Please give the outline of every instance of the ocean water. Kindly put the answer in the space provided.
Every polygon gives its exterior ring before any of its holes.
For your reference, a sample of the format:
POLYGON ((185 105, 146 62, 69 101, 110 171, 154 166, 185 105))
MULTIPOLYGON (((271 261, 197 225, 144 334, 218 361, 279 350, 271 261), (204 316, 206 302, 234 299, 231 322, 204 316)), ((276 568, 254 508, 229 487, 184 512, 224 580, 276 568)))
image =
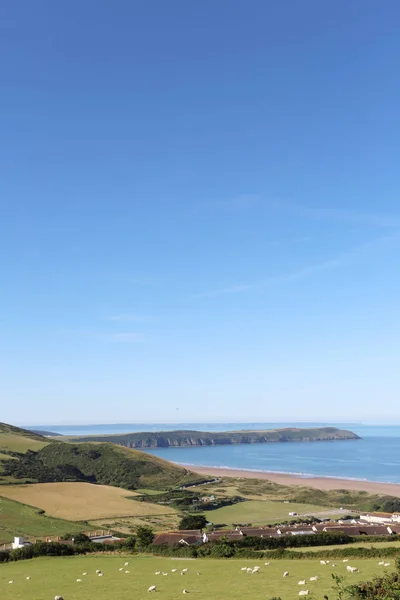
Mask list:
MULTIPOLYGON (((328 442, 260 444, 246 445, 178 448, 161 448, 145 450, 149 453, 174 462, 190 466, 222 467, 226 468, 294 474, 306 477, 321 476, 396 483, 400 483, 400 425, 378 426, 346 423, 334 424, 326 424, 349 429, 361 436, 362 440, 332 441, 328 442)), ((34 428, 70 435, 106 434, 139 431, 169 431, 177 429, 194 429, 204 431, 221 431, 251 429, 263 429, 293 426, 323 426, 324 423, 233 423, 218 424, 204 423, 198 424, 177 423, 152 425, 146 424, 68 426, 38 426, 34 428)))

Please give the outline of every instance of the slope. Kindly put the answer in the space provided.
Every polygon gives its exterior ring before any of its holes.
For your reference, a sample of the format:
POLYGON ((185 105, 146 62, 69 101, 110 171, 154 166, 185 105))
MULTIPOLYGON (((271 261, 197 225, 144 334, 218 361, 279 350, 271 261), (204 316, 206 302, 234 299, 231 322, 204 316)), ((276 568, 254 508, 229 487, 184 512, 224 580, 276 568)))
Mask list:
POLYGON ((30 431, 0 422, 0 453, 6 453, 11 452, 24 453, 29 450, 39 451, 39 450, 49 443, 49 440, 42 436, 30 431))

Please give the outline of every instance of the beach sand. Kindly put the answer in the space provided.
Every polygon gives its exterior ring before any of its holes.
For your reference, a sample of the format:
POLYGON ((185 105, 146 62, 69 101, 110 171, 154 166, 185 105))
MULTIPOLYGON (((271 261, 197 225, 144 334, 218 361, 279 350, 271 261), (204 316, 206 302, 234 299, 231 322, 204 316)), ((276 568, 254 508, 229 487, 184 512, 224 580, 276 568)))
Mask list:
POLYGON ((362 491, 374 494, 380 494, 400 497, 400 484, 383 483, 324 477, 302 477, 293 475, 253 471, 207 467, 199 467, 195 466, 192 470, 202 474, 219 477, 247 478, 268 480, 283 485, 288 485, 310 487, 323 490, 340 489, 355 490, 362 491))

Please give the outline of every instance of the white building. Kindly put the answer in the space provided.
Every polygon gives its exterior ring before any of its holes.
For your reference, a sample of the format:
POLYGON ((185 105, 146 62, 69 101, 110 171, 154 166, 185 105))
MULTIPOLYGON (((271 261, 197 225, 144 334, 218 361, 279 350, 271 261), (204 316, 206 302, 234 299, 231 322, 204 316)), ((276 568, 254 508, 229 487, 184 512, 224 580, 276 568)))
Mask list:
POLYGON ((400 523, 400 513, 392 513, 374 512, 360 515, 360 520, 368 523, 379 524, 387 524, 400 523))
POLYGON ((19 536, 15 536, 14 539, 14 541, 12 543, 12 549, 16 549, 25 547, 26 546, 30 545, 30 542, 24 542, 24 541, 23 537, 19 536))

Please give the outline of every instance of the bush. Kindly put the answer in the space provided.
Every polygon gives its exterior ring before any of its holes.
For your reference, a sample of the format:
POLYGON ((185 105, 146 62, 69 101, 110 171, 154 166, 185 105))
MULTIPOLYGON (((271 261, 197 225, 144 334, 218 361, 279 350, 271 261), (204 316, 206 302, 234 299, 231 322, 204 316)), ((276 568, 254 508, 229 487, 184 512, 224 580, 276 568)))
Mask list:
POLYGON ((184 530, 202 529, 206 527, 207 523, 207 518, 203 515, 194 515, 190 514, 182 518, 179 524, 179 529, 184 530))

